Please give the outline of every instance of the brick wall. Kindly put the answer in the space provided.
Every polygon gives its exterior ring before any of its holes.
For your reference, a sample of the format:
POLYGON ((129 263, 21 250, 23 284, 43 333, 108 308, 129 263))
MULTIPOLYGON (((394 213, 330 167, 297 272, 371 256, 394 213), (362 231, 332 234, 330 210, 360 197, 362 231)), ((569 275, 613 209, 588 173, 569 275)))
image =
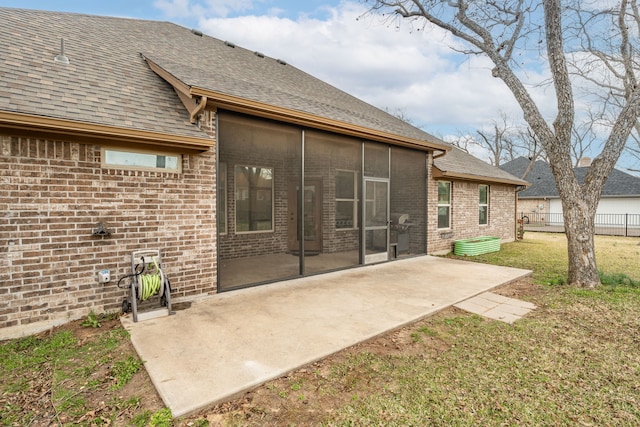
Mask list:
POLYGON ((489 184, 490 188, 489 215, 488 225, 479 225, 479 183, 464 181, 452 181, 451 194, 451 227, 447 229, 437 229, 437 180, 429 179, 429 201, 428 224, 428 253, 445 253, 453 250, 455 240, 463 239, 481 236, 494 236, 499 237, 504 241, 513 241, 515 237, 515 193, 513 185, 489 184))
POLYGON ((215 293, 216 269, 215 186, 215 150, 199 154, 183 155, 183 173, 169 173, 101 168, 100 147, 96 145, 24 138, 0 135, 0 339, 31 333, 84 316, 91 310, 98 312, 117 312, 127 291, 116 287, 117 280, 131 270, 131 251, 143 249, 160 249, 163 257, 163 268, 171 279, 174 301, 193 299, 215 293), (112 282, 105 285, 96 283, 96 272, 103 269, 111 270, 112 282), (108 237, 93 236, 92 232, 97 222, 104 222, 112 233, 108 237))

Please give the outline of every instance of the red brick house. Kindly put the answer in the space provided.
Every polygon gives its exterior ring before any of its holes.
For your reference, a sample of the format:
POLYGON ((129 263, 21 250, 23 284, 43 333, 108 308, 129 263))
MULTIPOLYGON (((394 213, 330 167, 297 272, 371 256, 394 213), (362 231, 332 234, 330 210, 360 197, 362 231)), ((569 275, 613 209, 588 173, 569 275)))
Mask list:
POLYGON ((0 8, 0 145, 0 339, 31 333, 95 312, 118 311, 127 291, 117 286, 118 279, 131 272, 131 252, 142 249, 159 249, 162 254, 164 271, 171 277, 173 301, 191 301, 224 291, 399 258, 451 250, 454 239, 493 234, 506 241, 515 239, 515 190, 525 182, 453 148, 434 137, 283 62, 170 23, 63 13, 0 8), (98 284, 95 272, 106 269, 112 273, 110 283, 98 284))

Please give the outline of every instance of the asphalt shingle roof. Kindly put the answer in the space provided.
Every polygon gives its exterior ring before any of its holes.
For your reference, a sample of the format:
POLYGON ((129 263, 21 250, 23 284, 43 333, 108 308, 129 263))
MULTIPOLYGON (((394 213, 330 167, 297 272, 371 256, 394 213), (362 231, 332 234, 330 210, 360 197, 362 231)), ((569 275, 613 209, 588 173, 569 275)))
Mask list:
POLYGON ((139 54, 147 46, 160 50, 165 40, 171 40, 176 34, 188 31, 167 23, 63 13, 0 8, 0 45, 3 51, 0 57, 0 110, 61 119, 207 139, 203 132, 189 122, 189 115, 171 87, 154 73, 139 54), (68 65, 55 64, 53 58, 59 54, 61 37, 65 42, 65 54, 71 60, 68 65))
POLYGON ((0 56, 0 110, 18 112, 122 127, 196 136, 203 133, 189 122, 189 116, 172 88, 149 68, 143 57, 147 57, 187 85, 330 119, 417 140, 440 143, 437 138, 298 69, 275 59, 257 55, 253 52, 205 35, 197 35, 190 30, 171 23, 55 12, 0 8, 0 44, 7 53, 0 56), (71 61, 67 66, 54 63, 53 58, 59 53, 61 37, 65 39, 65 53, 71 61))
MULTIPOLYGON (((519 198, 555 198, 559 197, 555 180, 548 163, 538 159, 525 179, 531 183, 530 187, 519 193, 519 198)), ((603 189, 602 197, 620 197, 627 196, 636 197, 640 196, 640 178, 631 175, 616 169, 614 169, 609 176, 603 189)), ((529 159, 524 157, 520 157, 502 165, 501 164, 500 168, 517 176, 522 176, 526 169, 529 163, 529 159)), ((573 169, 579 183, 582 184, 589 169, 588 167, 579 167, 573 169)))
MULTIPOLYGON (((0 60, 0 111, 10 112, 182 136, 208 139, 207 135, 190 122, 189 114, 170 84, 154 73, 145 60, 150 60, 186 86, 293 111, 415 140, 444 145, 439 139, 290 65, 283 62, 190 30, 172 23, 69 13, 0 8, 0 44, 3 50, 0 60), (66 65, 56 64, 53 59, 60 51, 60 38, 65 40, 65 53, 71 62, 66 65)), ((445 171, 491 178, 513 180, 514 177, 455 148, 450 154, 436 160, 436 166, 445 171)))
POLYGON ((512 174, 497 167, 491 165, 452 145, 452 148, 445 156, 434 159, 434 165, 443 172, 447 172, 457 174, 461 174, 469 176, 477 176, 480 181, 484 177, 494 180, 511 182, 520 185, 526 185, 527 182, 512 174))

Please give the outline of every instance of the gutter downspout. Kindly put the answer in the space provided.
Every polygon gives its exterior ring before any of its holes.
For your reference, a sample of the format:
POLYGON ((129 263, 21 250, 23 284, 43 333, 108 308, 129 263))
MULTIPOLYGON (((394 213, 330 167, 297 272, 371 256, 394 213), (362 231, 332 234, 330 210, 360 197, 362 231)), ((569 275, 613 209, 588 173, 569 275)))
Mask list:
POLYGON ((435 154, 432 156, 432 160, 434 160, 438 158, 442 157, 447 154, 448 151, 446 150, 444 150, 439 153, 440 154, 435 155, 435 154))
POLYGON ((197 123, 198 117, 204 110, 207 104, 208 99, 207 96, 202 95, 199 99, 199 101, 196 101, 196 108, 191 111, 190 112, 190 120, 193 124, 197 123))

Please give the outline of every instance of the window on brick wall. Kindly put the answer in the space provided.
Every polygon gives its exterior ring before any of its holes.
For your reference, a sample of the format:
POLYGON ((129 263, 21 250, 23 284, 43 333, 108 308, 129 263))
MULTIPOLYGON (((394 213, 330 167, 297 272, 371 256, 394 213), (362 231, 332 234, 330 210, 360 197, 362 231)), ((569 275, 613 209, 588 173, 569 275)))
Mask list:
POLYGON ((236 214, 235 222, 236 226, 236 233, 249 232, 258 232, 273 231, 273 192, 274 172, 273 168, 254 166, 235 166, 235 192, 236 214))
POLYGON ((488 225, 489 201, 489 185, 479 185, 479 225, 488 225))
POLYGON ((357 172, 353 171, 338 170, 336 173, 335 194, 336 200, 335 216, 336 224, 336 229, 353 229, 357 227, 357 176, 357 172))
POLYGON ((226 163, 219 163, 218 180, 218 210, 217 214, 218 218, 219 233, 223 234, 227 234, 227 167, 226 163))
POLYGON ((123 169, 153 170, 156 171, 181 172, 182 166, 182 157, 180 154, 151 151, 133 150, 124 150, 108 148, 102 148, 102 163, 103 167, 115 167, 123 169))
POLYGON ((438 229, 450 228, 451 210, 451 182, 445 181, 438 181, 438 229))

